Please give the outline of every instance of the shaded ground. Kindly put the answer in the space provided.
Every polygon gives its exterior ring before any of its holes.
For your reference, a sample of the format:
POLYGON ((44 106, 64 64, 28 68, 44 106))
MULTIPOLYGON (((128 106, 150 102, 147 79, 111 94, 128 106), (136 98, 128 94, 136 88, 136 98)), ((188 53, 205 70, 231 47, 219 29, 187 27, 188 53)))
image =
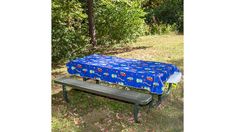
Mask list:
MULTIPOLYGON (((165 100, 160 108, 154 108, 151 112, 147 113, 147 107, 142 107, 139 116, 140 123, 134 123, 132 111, 132 105, 117 101, 73 90, 69 90, 68 95, 71 102, 69 104, 65 103, 62 97, 61 86, 52 83, 52 131, 122 131, 139 132, 146 131, 169 132, 179 132, 183 131, 183 80, 172 92, 169 97, 165 100)), ((114 55, 119 57, 140 59, 144 60, 166 62, 177 65, 183 73, 183 35, 163 35, 161 36, 147 36, 139 38, 137 42, 135 43, 128 44, 128 46, 120 45, 101 53, 110 55, 114 55)), ((53 69, 52 74, 52 79, 63 74, 67 74, 65 66, 53 69)), ((111 85, 113 87, 123 88, 127 89, 129 88, 111 85)), ((101 85, 109 85, 103 83, 101 85)))

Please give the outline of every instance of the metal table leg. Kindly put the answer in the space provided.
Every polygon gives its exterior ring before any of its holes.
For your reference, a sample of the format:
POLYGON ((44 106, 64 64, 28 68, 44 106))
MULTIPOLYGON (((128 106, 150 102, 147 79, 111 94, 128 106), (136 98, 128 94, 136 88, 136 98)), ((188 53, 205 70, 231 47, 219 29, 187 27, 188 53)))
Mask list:
POLYGON ((90 78, 83 77, 83 81, 86 81, 90 78))
POLYGON ((159 106, 162 102, 162 94, 161 94, 159 95, 158 96, 158 100, 156 105, 159 106))
POLYGON ((152 98, 152 99, 150 103, 148 104, 148 108, 147 112, 150 112, 151 109, 154 105, 154 101, 155 101, 152 93, 151 92, 152 98))
POLYGON ((139 105, 140 104, 134 104, 134 110, 133 114, 134 112, 134 117, 135 123, 138 123, 139 122, 138 119, 139 105))
POLYGON ((172 87, 172 83, 169 83, 168 90, 166 91, 166 95, 170 95, 169 94, 171 91, 172 87))
POLYGON ((68 104, 69 102, 67 94, 66 87, 65 85, 62 85, 63 91, 63 95, 64 99, 68 104))

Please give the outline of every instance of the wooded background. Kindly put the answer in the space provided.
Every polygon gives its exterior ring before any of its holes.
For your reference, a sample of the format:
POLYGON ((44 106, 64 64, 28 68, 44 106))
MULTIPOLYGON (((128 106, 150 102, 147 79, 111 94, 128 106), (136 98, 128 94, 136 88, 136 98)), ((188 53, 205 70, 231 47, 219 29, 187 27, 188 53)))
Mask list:
POLYGON ((170 32, 183 33, 183 0, 93 0, 52 0, 52 65, 57 65, 73 58, 83 56, 87 53, 95 52, 94 47, 104 48, 112 46, 116 44, 132 42, 136 40, 140 36, 157 34, 161 35, 170 32))

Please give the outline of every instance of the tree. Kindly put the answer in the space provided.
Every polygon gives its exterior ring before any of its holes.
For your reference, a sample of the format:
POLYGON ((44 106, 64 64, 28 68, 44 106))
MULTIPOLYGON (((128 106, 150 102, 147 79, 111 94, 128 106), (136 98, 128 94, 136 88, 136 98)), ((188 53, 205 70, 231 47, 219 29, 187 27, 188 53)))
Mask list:
POLYGON ((93 48, 95 47, 97 43, 96 38, 95 26, 94 21, 93 6, 93 0, 87 0, 87 5, 88 11, 87 9, 88 20, 89 34, 91 38, 90 40, 90 44, 92 44, 93 48))

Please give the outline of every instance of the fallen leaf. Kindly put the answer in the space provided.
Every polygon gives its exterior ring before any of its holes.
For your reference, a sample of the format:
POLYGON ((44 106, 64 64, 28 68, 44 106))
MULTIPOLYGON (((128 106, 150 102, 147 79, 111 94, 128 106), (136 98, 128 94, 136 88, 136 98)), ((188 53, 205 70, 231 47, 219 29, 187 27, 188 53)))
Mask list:
POLYGON ((104 131, 106 129, 104 128, 100 128, 101 131, 104 131))
POLYGON ((80 123, 80 119, 78 118, 74 118, 74 121, 75 125, 79 125, 80 123))
POLYGON ((116 118, 118 119, 122 119, 119 115, 119 113, 116 113, 116 118))
POLYGON ((127 120, 131 123, 134 123, 134 119, 135 118, 131 117, 127 120))
POLYGON ((96 122, 94 125, 98 126, 99 122, 96 122))
POLYGON ((113 121, 111 119, 106 122, 109 124, 113 121))
POLYGON ((73 113, 73 115, 78 116, 78 114, 77 113, 73 113))

